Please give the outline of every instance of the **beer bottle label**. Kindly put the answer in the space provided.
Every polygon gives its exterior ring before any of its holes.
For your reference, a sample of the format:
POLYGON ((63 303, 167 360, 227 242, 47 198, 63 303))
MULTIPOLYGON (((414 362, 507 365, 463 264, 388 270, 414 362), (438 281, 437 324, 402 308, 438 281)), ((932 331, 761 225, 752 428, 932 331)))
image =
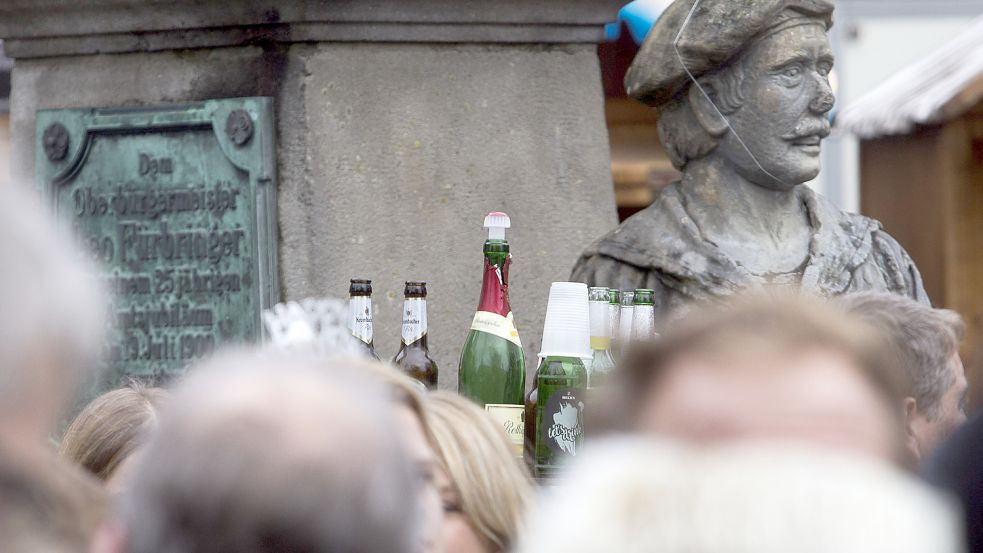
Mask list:
POLYGON ((363 296, 356 296, 351 299, 350 304, 350 328, 353 335, 364 343, 368 344, 372 343, 373 337, 373 320, 371 298, 363 296))
POLYGON ((546 403, 542 421, 544 437, 548 447, 557 458, 576 456, 584 437, 584 391, 579 389, 559 389, 550 395, 546 403))
POLYGON ((523 456, 524 442, 525 410, 523 405, 501 404, 487 404, 485 407, 487 413, 497 422, 502 426, 511 441, 513 445, 515 455, 520 458, 523 456))
POLYGON ((518 331, 515 326, 511 312, 506 316, 491 312, 478 310, 475 314, 472 324, 471 329, 491 334, 507 340, 521 347, 518 331))
POLYGON ((427 330, 426 309, 425 300, 418 299, 404 301, 402 325, 402 340, 403 344, 408 345, 415 343, 419 340, 426 334, 427 330))

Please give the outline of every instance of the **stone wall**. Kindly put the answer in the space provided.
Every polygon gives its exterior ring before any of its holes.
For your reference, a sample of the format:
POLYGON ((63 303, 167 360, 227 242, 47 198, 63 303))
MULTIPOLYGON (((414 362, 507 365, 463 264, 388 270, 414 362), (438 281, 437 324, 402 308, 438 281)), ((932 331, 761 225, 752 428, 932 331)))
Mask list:
MULTIPOLYGON (((51 46, 32 38, 21 50, 15 66, 11 102, 12 157, 17 178, 33 180, 35 111, 47 108, 147 105, 241 96, 271 96, 276 98, 279 160, 280 277, 283 300, 316 295, 346 296, 349 277, 372 278, 376 287, 376 346, 383 357, 391 357, 398 349, 403 280, 428 280, 431 347, 440 367, 440 387, 456 389, 458 357, 478 298, 481 274, 482 219, 489 210, 504 210, 513 218, 512 302, 531 372, 535 370, 549 283, 565 279, 583 246, 616 224, 598 61, 593 43, 444 43, 329 41, 307 42, 260 41, 243 45, 94 53, 89 41, 83 55, 51 55, 51 46)), ((106 43, 117 44, 128 37, 123 34, 106 43)))

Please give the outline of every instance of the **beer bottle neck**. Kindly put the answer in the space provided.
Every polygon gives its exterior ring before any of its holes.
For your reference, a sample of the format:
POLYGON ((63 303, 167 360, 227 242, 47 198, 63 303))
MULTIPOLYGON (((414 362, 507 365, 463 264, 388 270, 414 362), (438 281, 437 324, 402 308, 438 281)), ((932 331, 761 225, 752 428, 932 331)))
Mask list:
POLYGON ((425 298, 416 297, 414 298, 406 298, 403 305, 402 320, 402 343, 404 347, 407 346, 419 347, 425 349, 427 348, 427 334, 428 330, 427 319, 427 310, 425 298))
POLYGON ((370 296, 357 295, 350 298, 349 307, 349 329, 356 338, 367 344, 372 344, 373 340, 373 325, 372 302, 370 296))

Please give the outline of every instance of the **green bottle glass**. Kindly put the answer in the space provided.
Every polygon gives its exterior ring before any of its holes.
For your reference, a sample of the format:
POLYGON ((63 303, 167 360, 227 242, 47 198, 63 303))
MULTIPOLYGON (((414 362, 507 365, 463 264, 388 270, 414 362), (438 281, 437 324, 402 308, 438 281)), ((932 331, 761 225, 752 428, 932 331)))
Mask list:
POLYGON ((543 359, 537 370, 537 379, 535 455, 535 473, 537 478, 549 478, 557 475, 567 460, 576 455, 584 440, 584 409, 586 401, 587 372, 582 360, 576 357, 549 356, 543 359))
POLYGON ((494 212, 486 216, 484 225, 488 230, 488 238, 484 244, 484 274, 479 304, 462 351, 459 367, 459 393, 480 405, 503 426, 513 443, 516 456, 521 457, 523 448, 525 372, 525 360, 518 333, 514 324, 508 294, 508 281, 511 258, 509 245, 505 237, 505 229, 510 228, 510 221, 506 213, 494 212))
POLYGON ((634 292, 633 303, 633 311, 631 335, 631 342, 646 342, 651 341, 656 337, 655 328, 654 303, 654 290, 650 289, 636 289, 634 292))
POLYGON ((619 353, 621 349, 621 345, 619 337, 620 301, 620 290, 611 288, 609 291, 609 334, 611 341, 609 349, 612 357, 616 362, 619 358, 619 353))

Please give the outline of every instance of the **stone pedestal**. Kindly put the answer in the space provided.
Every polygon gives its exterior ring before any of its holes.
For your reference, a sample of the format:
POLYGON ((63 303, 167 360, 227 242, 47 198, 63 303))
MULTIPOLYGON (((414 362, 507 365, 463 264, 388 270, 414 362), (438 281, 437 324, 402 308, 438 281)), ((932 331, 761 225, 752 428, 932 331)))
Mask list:
POLYGON ((258 10, 256 2, 170 2, 139 0, 10 0, 0 10, 0 36, 15 64, 11 99, 12 163, 16 180, 33 180, 35 111, 47 108, 130 106, 249 96, 273 96, 276 105, 279 187, 279 265, 282 300, 314 295, 346 297, 349 277, 373 278, 376 303, 375 345, 384 358, 398 350, 403 280, 428 281, 431 348, 440 367, 440 387, 456 389, 458 357, 477 303, 481 277, 482 219, 489 210, 506 210, 513 219, 512 303, 532 374, 535 368, 550 281, 563 280, 586 243, 616 223, 596 45, 621 2, 613 0, 506 0, 495 2, 428 0, 331 1, 272 0, 258 10))

